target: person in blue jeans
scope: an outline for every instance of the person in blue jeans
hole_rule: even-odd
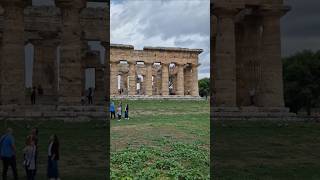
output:
[[[13,135],[13,130],[10,128],[8,128],[5,134],[1,137],[0,142],[0,156],[3,163],[2,180],[7,180],[7,172],[9,168],[10,167],[11,167],[14,178],[14,180],[18,180],[18,176],[16,164],[16,149]]]
[[[109,110],[111,115],[111,119],[114,118],[115,119],[116,118],[115,113],[115,107],[114,102],[111,102],[110,105],[110,110]]]

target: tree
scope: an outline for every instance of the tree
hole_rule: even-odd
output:
[[[289,57],[284,58],[283,62],[284,84],[284,93],[286,106],[288,106],[292,112],[297,113],[300,109],[305,109],[310,116],[311,112],[311,109],[320,106],[320,51],[314,52],[307,50],[305,50]]]
[[[202,97],[208,96],[210,91],[210,79],[208,78],[204,78],[198,81],[199,89],[199,95]]]

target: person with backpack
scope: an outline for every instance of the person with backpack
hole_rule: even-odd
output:
[[[35,179],[36,169],[36,147],[35,142],[32,136],[28,136],[27,139],[26,146],[23,151],[24,151],[24,159],[23,163],[25,167],[26,172],[27,180],[33,180]]]
[[[13,130],[10,128],[8,128],[5,134],[1,137],[0,142],[0,156],[3,163],[2,180],[7,180],[7,172],[9,168],[10,167],[11,167],[14,178],[14,180],[18,180],[18,176],[16,164],[16,148],[13,135]]]

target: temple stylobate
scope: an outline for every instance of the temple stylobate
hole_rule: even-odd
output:
[[[204,50],[200,49],[196,49],[165,47],[144,47],[143,50],[135,50],[132,45],[112,44],[110,46],[110,92],[111,96],[115,96],[124,95],[136,97],[146,97],[144,96],[153,97],[155,96],[160,97],[168,97],[172,96],[177,97],[187,97],[185,96],[195,97],[199,97],[198,84],[198,69],[199,63],[198,56]]]

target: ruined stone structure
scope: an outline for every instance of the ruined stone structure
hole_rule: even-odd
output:
[[[87,0],[55,0],[55,6],[32,6],[32,1],[18,0],[0,0],[0,30],[1,44],[0,59],[1,63],[0,70],[0,99],[2,112],[16,110],[28,109],[30,102],[29,98],[26,94],[25,79],[25,53],[24,48],[26,44],[31,43],[34,47],[34,57],[32,83],[34,87],[42,89],[43,94],[37,96],[37,104],[54,106],[46,106],[47,109],[54,110],[64,109],[66,112],[70,106],[72,110],[82,110],[86,107],[81,107],[81,99],[84,94],[84,68],[96,68],[96,75],[95,100],[96,105],[102,105],[104,97],[108,95],[108,91],[105,84],[108,80],[108,75],[104,70],[108,64],[109,36],[109,10],[106,8],[86,8]],[[105,63],[100,63],[100,56],[99,52],[92,52],[87,45],[87,41],[100,41],[102,46],[106,48]],[[56,57],[60,53],[60,58]]]
[[[213,96],[213,102],[216,111],[241,112],[250,112],[246,115],[255,114],[252,112],[263,113],[267,116],[275,115],[282,115],[289,111],[284,106],[281,52],[280,18],[291,9],[283,4],[283,0],[232,0],[228,1],[222,0],[215,0],[211,5],[211,50],[213,55],[211,62],[211,72]],[[265,112],[274,112],[269,114]]]
[[[122,95],[126,95],[135,97],[139,96],[160,97],[170,97],[168,96],[183,97],[187,96],[194,97],[199,97],[198,86],[198,71],[197,69],[199,65],[198,56],[202,51],[201,49],[174,48],[164,47],[144,47],[143,50],[135,50],[133,46],[129,45],[111,44],[110,47],[110,61],[111,65],[110,78],[110,92],[112,96]]]

